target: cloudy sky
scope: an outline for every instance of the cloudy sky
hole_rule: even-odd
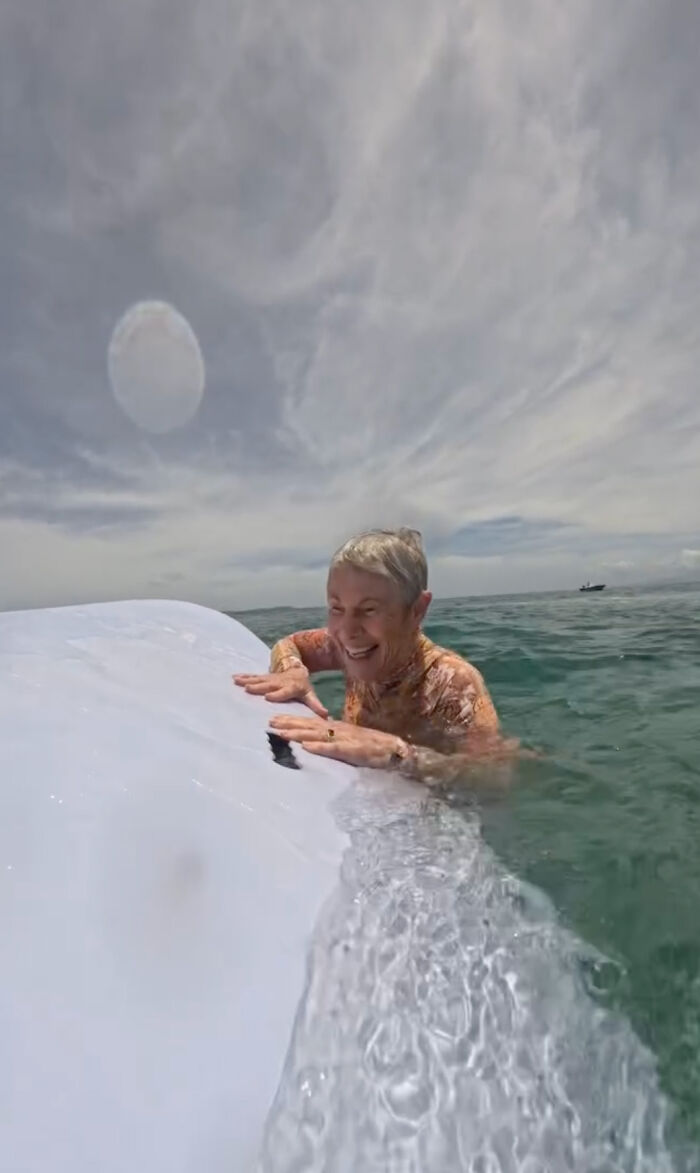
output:
[[[588,577],[630,583],[700,573],[700,91],[695,79],[700,13],[696,0],[620,0],[601,9],[581,0],[297,0],[123,0],[118,6],[103,0],[6,0],[0,10],[0,608],[166,595],[228,608],[322,601],[326,560],[334,547],[360,526],[407,524],[422,529],[430,555],[431,585],[437,596],[575,586]]]

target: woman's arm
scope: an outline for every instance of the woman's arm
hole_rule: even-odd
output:
[[[324,721],[330,714],[317,695],[311,683],[311,674],[340,667],[339,657],[326,629],[313,629],[296,632],[276,642],[271,649],[269,673],[265,674],[242,673],[233,676],[234,683],[252,695],[264,696],[269,702],[279,703],[297,700],[305,704]]]
[[[441,664],[433,683],[435,696],[430,705],[437,742],[445,752],[418,745],[395,734],[345,721],[329,721],[284,714],[275,715],[270,722],[271,728],[285,739],[297,742],[312,753],[342,761],[355,766],[397,770],[407,777],[433,786],[462,777],[469,771],[473,779],[475,766],[504,761],[526,754],[518,751],[518,742],[504,740],[500,734],[497,714],[481,678],[471,666],[455,657],[458,663]],[[497,779],[492,769],[489,773],[490,788]]]
[[[503,761],[517,756],[519,744],[518,740],[502,738],[498,715],[482,676],[473,666],[456,657],[448,663],[441,665],[438,678],[440,682],[432,708],[431,721],[445,746],[445,753],[400,739],[392,764],[402,775],[429,784],[452,781],[464,774],[469,767],[491,761]]]
[[[341,666],[337,649],[326,628],[318,628],[298,631],[277,641],[271,649],[270,664],[270,672],[279,673],[301,665],[310,673],[339,670]]]
[[[484,739],[466,741],[462,747],[451,753],[444,753],[404,741],[392,757],[391,766],[406,778],[422,782],[430,786],[457,780],[478,765],[507,762],[521,756],[534,756],[528,751],[521,750],[517,739],[503,739],[499,734]]]

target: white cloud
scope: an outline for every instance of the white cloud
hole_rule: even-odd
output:
[[[676,1],[661,13],[626,1],[607,14],[605,36],[584,1],[527,0],[516,8],[494,0],[388,0],[383,4],[306,0],[293,7],[205,0],[194,8],[142,0],[114,12],[71,0],[56,36],[32,26],[33,67],[47,63],[42,117],[64,182],[52,187],[20,151],[13,169],[37,252],[25,304],[34,316],[14,361],[33,391],[24,429],[45,435],[47,402],[74,448],[92,461],[91,484],[26,456],[8,463],[3,539],[13,554],[1,589],[9,600],[143,592],[172,575],[189,596],[232,605],[316,598],[320,574],[301,565],[324,557],[352,528],[375,523],[418,524],[440,549],[433,566],[440,593],[560,585],[590,577],[606,565],[625,575],[659,564],[693,566],[700,470],[700,403],[695,394],[700,303],[700,156],[693,44],[700,17]],[[209,385],[196,426],[153,460],[137,458],[132,438],[98,401],[105,387],[76,373],[80,356],[67,318],[74,259],[113,239],[134,249],[123,283],[129,300],[166,295],[185,310],[195,301]],[[579,545],[552,530],[549,547],[450,560],[448,537],[464,526],[504,516],[579,528]],[[93,269],[94,339],[108,338],[115,319],[112,269]],[[15,1],[15,19],[4,24],[6,40],[34,18]],[[244,377],[237,324],[243,320],[252,340]],[[44,259],[47,240],[67,253],[65,270]]]

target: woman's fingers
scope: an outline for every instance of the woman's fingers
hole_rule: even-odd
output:
[[[317,718],[303,716],[283,714],[276,714],[270,718],[270,725],[274,727],[280,727],[301,728],[308,727],[313,728],[317,727],[318,722]]]
[[[267,700],[276,702],[296,700],[304,704],[319,717],[325,719],[330,713],[308,681],[308,674],[304,671],[302,675],[298,672],[257,674],[245,673],[232,675],[233,682],[252,695],[264,695]]]
[[[319,718],[297,718],[273,717],[269,723],[270,727],[281,735],[297,740],[307,737],[328,740],[328,724]]]
[[[385,764],[376,760],[376,756],[372,751],[371,746],[360,744],[352,738],[342,737],[331,740],[314,736],[299,734],[297,738],[290,738],[290,740],[298,740],[302,748],[316,755],[344,762],[356,766]]]
[[[295,699],[295,694],[287,688],[283,686],[276,686],[272,685],[264,691],[265,700],[273,703],[287,701]]]
[[[246,692],[255,695],[264,695],[273,692],[281,692],[284,688],[279,682],[268,678],[264,678],[260,680],[248,682],[244,687]]]
[[[309,707],[318,717],[323,719],[328,717],[328,712],[312,689],[300,696],[296,688],[283,685],[279,685],[267,690],[265,694],[265,699],[270,702],[277,702],[297,700]],[[306,718],[299,718],[305,721]]]
[[[236,685],[242,687],[247,691],[258,689],[272,680],[269,674],[262,675],[258,674],[241,674],[231,677]]]
[[[344,755],[347,751],[340,745],[333,741],[306,738],[300,737],[299,741],[303,749],[307,750],[314,754],[342,760]]]
[[[269,699],[275,699],[279,700],[292,699],[298,695],[298,686],[292,681],[284,681],[279,674],[252,675],[234,676],[234,682],[252,695],[264,695]]]
[[[312,687],[309,687],[303,698],[303,702],[314,712],[318,714],[322,718],[327,718],[329,715],[329,711],[323,704]]]
[[[280,730],[284,728],[318,730],[323,738],[327,738],[329,726],[333,729],[335,737],[355,732],[355,728],[341,721],[328,721],[324,718],[283,713],[279,713],[270,718],[270,725]]]

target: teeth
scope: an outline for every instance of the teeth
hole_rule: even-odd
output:
[[[358,658],[363,656],[367,654],[373,650],[372,646],[366,648],[360,649],[346,649],[348,655],[353,658]]]

